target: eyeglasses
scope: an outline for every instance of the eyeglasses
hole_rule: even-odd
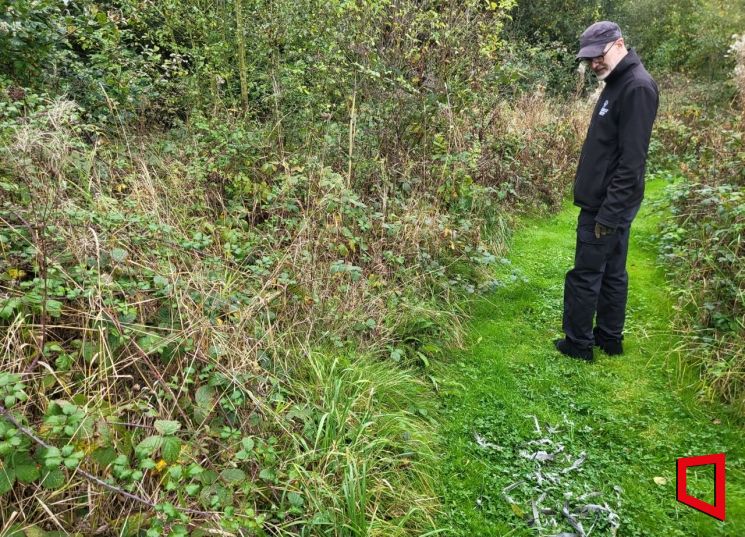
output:
[[[613,42],[605,49],[601,55],[593,58],[585,58],[584,61],[589,65],[591,65],[595,63],[600,63],[604,60],[604,56],[609,52],[618,40],[617,40]]]

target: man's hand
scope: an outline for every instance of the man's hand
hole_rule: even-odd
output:
[[[613,229],[596,222],[594,231],[596,239],[597,238],[598,239],[613,232],[614,231]]]

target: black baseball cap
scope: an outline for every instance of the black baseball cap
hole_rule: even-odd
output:
[[[593,24],[586,29],[580,37],[580,49],[576,56],[577,59],[593,58],[602,55],[606,45],[622,37],[620,27],[616,23],[609,21],[601,21]]]

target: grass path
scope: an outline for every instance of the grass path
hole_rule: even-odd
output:
[[[632,228],[629,262],[630,292],[624,357],[609,357],[596,351],[596,363],[587,364],[562,357],[552,346],[553,339],[560,336],[563,277],[572,264],[577,209],[568,204],[557,216],[525,222],[513,239],[508,261],[501,266],[498,276],[503,285],[475,304],[468,346],[434,372],[441,383],[442,438],[438,472],[444,507],[442,526],[449,528],[447,535],[478,537],[509,535],[551,535],[574,531],[561,514],[541,516],[542,530],[528,527],[532,500],[545,493],[542,505],[546,507],[605,503],[620,516],[619,536],[745,536],[745,429],[728,418],[725,408],[697,403],[691,387],[685,386],[674,352],[675,339],[670,333],[672,302],[661,272],[655,265],[655,250],[650,240],[658,218],[650,208],[649,199],[659,198],[664,185],[662,180],[649,181],[647,201]],[[725,524],[675,501],[675,461],[677,457],[727,452],[727,520]],[[689,471],[689,491],[713,503],[712,467]],[[520,451],[557,450],[560,443],[564,448],[554,462],[537,463],[521,456]],[[599,516],[591,535],[613,535],[605,515]],[[575,471],[564,474],[559,472],[586,452],[586,461]],[[536,468],[542,469],[541,477],[555,472],[560,482],[538,481]],[[508,493],[515,503],[509,503],[502,494],[506,486],[523,481]],[[592,517],[583,521],[586,532],[592,525]],[[554,519],[562,522],[557,528],[546,527]],[[581,494],[601,493],[580,501]],[[529,442],[544,439],[544,446]]]

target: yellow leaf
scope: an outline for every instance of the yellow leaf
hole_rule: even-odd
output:
[[[663,477],[658,477],[660,476],[652,478],[657,485],[663,486],[667,484],[667,479]]]
[[[168,465],[165,460],[161,459],[156,463],[155,469],[158,473],[162,472]]]
[[[7,270],[7,273],[11,279],[15,280],[19,280],[25,276],[26,272],[20,269],[16,268],[11,268]]]
[[[516,504],[511,502],[510,506],[514,514],[519,517],[522,518],[525,516],[525,512]]]

